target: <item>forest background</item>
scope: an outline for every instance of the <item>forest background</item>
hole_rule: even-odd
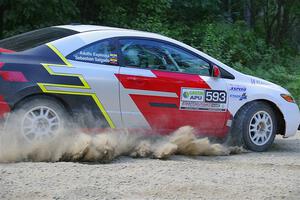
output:
[[[299,105],[300,101],[300,0],[45,0],[0,0],[0,38],[5,38],[13,35],[48,26],[74,23],[102,25],[143,30],[163,34],[186,43],[218,59],[224,63],[238,70],[251,75],[257,76],[278,84],[288,89],[293,95]]]

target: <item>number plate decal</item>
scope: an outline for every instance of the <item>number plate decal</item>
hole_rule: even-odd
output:
[[[205,102],[220,103],[226,103],[227,99],[227,93],[225,91],[217,90],[206,90],[205,93]]]
[[[226,112],[227,108],[227,95],[226,91],[220,90],[205,90],[194,88],[181,88],[180,101],[180,109],[183,110],[207,111],[220,112]]]

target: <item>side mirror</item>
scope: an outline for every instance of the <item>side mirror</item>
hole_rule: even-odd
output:
[[[219,67],[215,65],[213,65],[213,77],[219,78],[221,74]]]

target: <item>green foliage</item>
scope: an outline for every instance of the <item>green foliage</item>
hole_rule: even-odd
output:
[[[300,61],[300,57],[289,53],[289,49],[276,49],[272,46],[268,46],[264,39],[258,36],[253,30],[249,29],[241,21],[234,24],[219,23],[211,24],[207,24],[202,42],[200,42],[203,51],[215,57],[230,66],[238,70],[247,74],[254,75],[278,84],[289,89],[300,104],[300,71],[299,67]]]
[[[252,1],[238,0],[234,1],[222,0],[108,0],[6,0],[0,0],[0,37],[5,37],[42,27],[61,24],[68,24],[72,22],[79,22],[87,24],[95,24],[129,28],[160,33],[182,41],[195,47],[218,59],[228,65],[240,71],[269,80],[289,89],[300,104],[300,44],[300,1],[281,1],[277,0],[267,1]]]
[[[4,35],[7,36],[32,30],[37,28],[60,24],[68,23],[78,14],[78,10],[72,0],[66,0],[62,1],[58,0],[47,0],[45,5],[45,0],[15,0],[13,1],[8,1],[5,5],[7,9],[4,12],[3,22],[5,27],[4,31]]]

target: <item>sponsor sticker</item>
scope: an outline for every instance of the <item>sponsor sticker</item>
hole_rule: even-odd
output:
[[[204,100],[204,96],[205,92],[204,90],[196,89],[182,88],[182,100],[185,101],[193,101],[197,102],[199,101],[203,102]]]
[[[251,78],[251,84],[256,85],[270,85],[268,83],[262,80],[258,80],[258,79]]]
[[[225,112],[227,108],[227,95],[225,91],[217,90],[205,90],[193,88],[181,88],[180,103],[180,109],[183,110],[213,111],[220,112]]]
[[[247,88],[245,86],[241,85],[230,85],[229,90],[229,98],[237,99],[241,101],[247,99]]]
[[[241,93],[243,94],[230,94],[229,96],[230,98],[234,98],[240,100],[240,101],[248,99],[247,98],[247,94],[245,93]]]
[[[247,88],[245,86],[237,85],[230,85],[229,90],[229,92],[246,92]]]

